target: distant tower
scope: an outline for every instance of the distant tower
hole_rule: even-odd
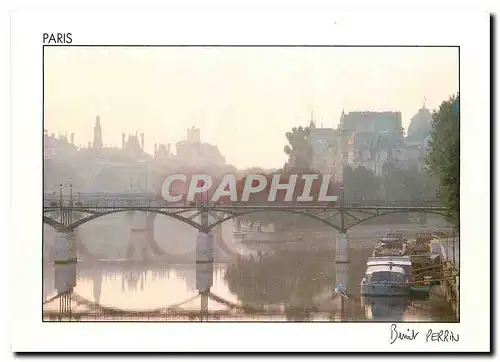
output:
[[[316,125],[314,119],[314,111],[312,111],[311,114],[310,125],[308,126],[312,129],[316,128]]]
[[[192,125],[191,129],[187,129],[187,136],[186,140],[190,143],[200,143],[201,139],[200,134],[200,129],[193,126]]]
[[[140,134],[141,140],[141,150],[144,151],[144,133],[142,133]]]
[[[154,156],[156,156],[157,151],[158,147],[157,143],[155,143],[154,146]]]
[[[126,137],[125,133],[122,133],[122,149],[126,148],[125,147],[125,137]]]
[[[70,141],[73,146],[74,144],[74,133],[71,133],[70,136]]]
[[[102,130],[100,122],[100,118],[98,114],[96,117],[96,121],[94,129],[94,137],[93,148],[98,149],[103,149]]]

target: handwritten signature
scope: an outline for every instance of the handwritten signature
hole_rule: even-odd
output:
[[[425,335],[425,342],[459,342],[459,333],[454,333],[449,330],[435,330],[429,329]],[[407,340],[412,341],[416,339],[419,335],[421,331],[416,331],[412,329],[407,328],[405,332],[398,331],[396,324],[392,324],[390,328],[390,344],[394,344],[396,341],[403,340]]]

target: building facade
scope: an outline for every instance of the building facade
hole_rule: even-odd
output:
[[[415,167],[424,172],[426,165],[426,160],[428,149],[428,145],[433,119],[430,110],[426,108],[424,104],[411,119],[408,129],[407,135],[402,144],[395,151],[394,163],[397,167],[405,169]]]
[[[201,142],[200,129],[193,126],[192,128],[187,130],[187,139],[176,143],[176,158],[186,164],[186,165],[195,167],[202,166],[210,167],[211,166],[225,166],[226,162],[225,158],[221,153],[218,146],[207,143]]]
[[[345,166],[350,166],[354,168],[361,166],[365,167],[373,172],[377,175],[381,175],[383,171],[383,165],[392,159],[393,155],[393,150],[399,147],[403,141],[404,135],[404,131],[402,125],[402,117],[400,112],[384,112],[358,111],[347,113],[343,111],[341,115],[338,131],[338,137],[337,172],[340,181],[342,178],[342,171]]]

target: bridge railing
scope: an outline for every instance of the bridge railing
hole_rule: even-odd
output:
[[[84,208],[105,207],[160,207],[173,206],[174,204],[165,202],[165,201],[153,199],[139,199],[135,200],[131,199],[126,200],[114,199],[83,200],[77,199],[70,200],[66,199],[61,200],[44,200],[44,207],[80,207]]]
[[[75,197],[73,198],[58,198],[52,197],[44,199],[44,207],[67,207],[71,206],[76,207],[156,207],[183,206],[198,207],[203,205],[211,207],[253,206],[258,207],[287,206],[309,206],[304,203],[278,203],[256,204],[245,202],[221,203],[214,203],[180,202],[174,203],[168,202],[160,197],[150,196],[145,197],[111,198],[102,197],[91,199]],[[437,200],[430,200],[428,201],[400,201],[387,203],[378,201],[346,201],[344,205],[347,207],[411,207],[440,207],[441,205]],[[332,203],[327,206],[339,206],[339,203]],[[328,205],[312,204],[310,206],[326,206]]]
[[[365,201],[359,200],[360,201],[345,200],[345,206],[358,207],[369,206],[392,207],[390,206],[397,207],[420,207],[441,206],[439,200],[432,199],[430,200],[424,200],[416,201],[412,200],[396,201],[389,202],[379,201]]]

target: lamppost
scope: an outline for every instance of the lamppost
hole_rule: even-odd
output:
[[[72,184],[69,185],[70,193],[70,205],[71,207],[73,203],[72,200]]]
[[[344,211],[345,197],[344,199],[345,193],[345,187],[343,182],[342,181],[340,188],[340,210],[341,222],[341,226],[339,232],[344,234],[345,232],[344,215]]]
[[[60,184],[60,205],[62,208],[63,204],[63,184]]]

